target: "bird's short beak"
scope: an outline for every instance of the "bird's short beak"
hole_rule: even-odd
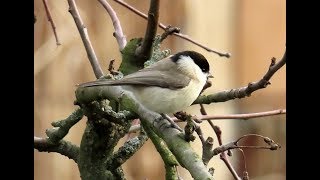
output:
[[[207,78],[214,78],[214,76],[210,73],[208,73]]]

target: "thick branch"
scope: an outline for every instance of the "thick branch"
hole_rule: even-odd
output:
[[[177,167],[179,165],[175,157],[170,150],[164,141],[155,133],[154,132],[147,122],[143,121],[141,121],[142,124],[148,136],[149,136],[160,155],[165,165],[166,173],[166,180],[175,180],[179,179],[176,169],[176,165]]]
[[[58,144],[53,144],[48,141],[48,137],[47,139],[36,137],[34,137],[34,148],[38,150],[40,152],[56,152],[61,154],[69,158],[69,159],[73,159],[76,163],[78,162],[79,152],[79,147],[75,145],[70,142],[62,140],[57,143]]]
[[[133,138],[128,141],[121,147],[119,149],[114,155],[112,158],[110,168],[111,168],[115,169],[119,167],[124,163],[136,152],[141,148],[148,139],[148,137],[142,130],[141,133],[138,137]]]
[[[126,46],[127,42],[125,35],[123,33],[121,25],[116,13],[110,5],[106,0],[97,0],[101,3],[108,13],[113,23],[114,28],[115,30],[114,35],[118,43],[119,47],[120,51],[121,50]]]
[[[174,32],[173,35],[174,35],[190,42],[208,51],[208,52],[212,52],[218,54],[219,56],[223,56],[228,58],[232,55],[229,53],[222,53],[212,49],[197,42],[186,35],[181,33]],[[116,2],[120,4],[133,12],[141,17],[145,19],[147,19],[147,15],[138,10],[127,3],[121,0],[113,0]],[[168,27],[161,23],[159,23],[159,27],[163,29],[164,31]]]
[[[170,123],[162,119],[161,115],[154,112],[148,110],[142,105],[138,102],[134,100],[136,99],[129,94],[121,88],[116,86],[98,86],[96,87],[89,87],[85,88],[79,87],[75,92],[78,103],[87,103],[93,101],[93,100],[110,99],[116,100],[118,102],[126,109],[135,112],[140,117],[141,121],[146,121],[154,125],[155,131],[166,143],[180,164],[188,170],[191,174],[193,178],[197,180],[208,179],[214,179],[211,175],[207,170],[202,160],[194,151],[191,147],[190,144],[185,141],[183,137],[177,129],[171,128],[166,127],[170,127]]]
[[[153,41],[156,35],[158,23],[159,13],[159,0],[151,0],[151,1],[148,14],[148,22],[146,32],[143,40],[141,46],[139,46],[136,50],[135,54],[139,57],[140,57],[144,58],[141,60],[144,62],[150,58],[152,51],[152,47]]]
[[[92,44],[91,44],[87,30],[81,18],[78,10],[74,0],[68,0],[69,7],[69,11],[74,19],[76,25],[80,34],[82,40],[84,44],[87,54],[89,60],[93,69],[95,76],[97,79],[103,76],[104,75],[99,63],[99,62],[93,48]]]
[[[56,40],[56,44],[58,45],[62,45],[61,44],[59,41],[56,30],[56,27],[51,15],[50,8],[49,10],[47,0],[43,0],[44,5],[47,17],[48,17],[48,21],[49,21],[52,27],[54,35]]]
[[[198,97],[193,104],[207,104],[219,102],[223,102],[231,100],[237,98],[243,98],[251,95],[251,93],[257,90],[265,88],[270,84],[271,84],[269,81],[274,74],[286,63],[286,51],[281,59],[277,64],[275,58],[272,58],[270,66],[266,74],[258,82],[250,83],[245,87],[243,87],[236,89],[227,90],[213,94],[209,95],[203,95]]]

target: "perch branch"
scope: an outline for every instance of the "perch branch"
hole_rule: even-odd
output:
[[[115,30],[114,34],[113,34],[117,41],[119,46],[120,51],[121,50],[126,46],[127,42],[125,35],[123,33],[121,25],[116,13],[110,5],[106,0],[98,0],[106,10],[108,13],[113,23],[114,29]]]
[[[69,159],[73,159],[76,163],[78,162],[79,152],[79,147],[75,145],[70,142],[62,140],[55,144],[52,144],[49,140],[48,142],[48,138],[41,138],[34,136],[34,148],[38,150],[40,152],[56,152],[61,154],[69,158]]]
[[[274,74],[286,63],[286,53],[285,51],[284,55],[281,60],[277,63],[276,64],[276,59],[274,58],[271,59],[271,63],[267,72],[258,82],[250,83],[249,82],[248,86],[235,89],[227,90],[219,92],[214,94],[208,95],[203,95],[198,97],[193,104],[207,104],[219,102],[223,102],[231,100],[237,98],[243,98],[248,96],[249,97],[254,91],[265,88],[272,83],[268,82]]]
[[[208,172],[202,160],[192,148],[189,143],[186,142],[181,134],[178,130],[173,128],[167,128],[171,126],[168,121],[162,120],[162,116],[159,114],[148,110],[142,105],[129,93],[128,93],[118,86],[97,86],[95,87],[78,87],[75,93],[78,103],[85,104],[90,102],[96,100],[96,101],[104,99],[114,100],[118,102],[126,109],[135,113],[139,116],[141,121],[145,121],[152,125],[152,127],[157,135],[163,139],[166,143],[168,147],[178,161],[180,165],[188,170],[194,179],[213,179],[212,175]]]
[[[56,45],[61,45],[61,44],[58,38],[56,30],[56,26],[52,18],[50,10],[48,7],[48,5],[47,0],[42,0],[45,8],[45,10],[48,20],[50,23],[53,30],[54,35],[56,40]]]
[[[152,129],[145,121],[141,121],[142,124],[148,136],[149,136],[160,155],[165,165],[166,173],[166,180],[175,180],[179,179],[178,176],[176,169],[177,168],[175,167],[179,165],[175,157],[170,150],[166,144]]]
[[[78,10],[76,4],[74,0],[68,0],[69,7],[69,11],[71,14],[74,20],[81,37],[82,40],[86,50],[88,58],[90,62],[94,72],[95,76],[97,79],[103,76],[104,75],[99,63],[99,62],[95,53],[93,47],[89,38],[89,35],[87,29],[84,24],[82,20]]]
[[[148,59],[150,58],[152,51],[152,47],[153,41],[156,35],[158,23],[159,13],[159,4],[160,6],[159,0],[151,0],[151,1],[148,14],[148,22],[146,31],[141,46],[139,46],[136,50],[135,54],[139,57],[142,57],[144,62]]]
[[[223,53],[219,52],[197,42],[186,35],[181,33],[174,32],[173,35],[179,37],[192,43],[208,51],[208,52],[212,52],[218,54],[219,56],[223,56],[228,58],[232,55],[229,53]],[[133,12],[143,18],[146,19],[148,18],[147,15],[138,10],[127,3],[121,0],[113,0],[116,2],[120,4]],[[163,29],[164,30],[168,27],[161,23],[159,23],[159,27]]]

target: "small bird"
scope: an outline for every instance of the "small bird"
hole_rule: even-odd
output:
[[[148,109],[161,114],[162,116],[170,121],[172,125],[181,131],[181,128],[175,124],[167,114],[180,111],[190,106],[196,99],[202,90],[208,79],[213,77],[210,73],[210,68],[207,59],[201,54],[194,51],[183,51],[161,60],[145,68],[131,74],[125,76],[121,79],[117,80],[99,80],[85,83],[78,85],[81,87],[104,86],[120,86],[125,90],[131,92],[138,101]]]

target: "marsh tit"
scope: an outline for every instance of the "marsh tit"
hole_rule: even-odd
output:
[[[132,93],[137,100],[150,110],[161,114],[165,118],[169,120],[175,127],[179,129],[176,124],[174,124],[167,114],[177,112],[183,110],[191,105],[199,95],[203,88],[208,78],[212,77],[209,71],[210,69],[207,59],[201,54],[194,51],[183,51],[161,60],[145,68],[131,74],[125,76],[121,79],[117,80],[99,80],[85,83],[78,85],[81,87],[104,86],[120,86],[124,89]]]

